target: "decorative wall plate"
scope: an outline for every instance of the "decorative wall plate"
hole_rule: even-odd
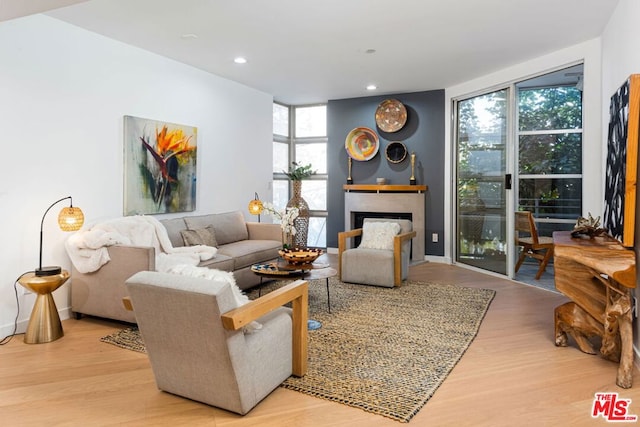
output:
[[[379,104],[375,114],[375,119],[376,123],[380,129],[386,132],[395,132],[401,129],[406,124],[407,118],[407,111],[405,106],[400,101],[393,99],[388,99]]]
[[[385,152],[387,160],[391,163],[401,163],[406,157],[407,153],[407,149],[404,143],[398,141],[394,141],[389,143],[386,147]]]
[[[345,148],[348,154],[353,160],[360,161],[367,161],[375,157],[379,149],[379,139],[377,134],[371,129],[364,127],[358,127],[349,132],[345,141]]]

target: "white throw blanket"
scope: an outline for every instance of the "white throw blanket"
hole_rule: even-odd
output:
[[[156,271],[167,271],[173,266],[182,264],[197,265],[202,261],[213,258],[217,252],[217,248],[203,245],[180,247],[173,247],[164,226],[155,218],[143,215],[120,218],[96,224],[91,228],[81,230],[69,237],[65,243],[66,250],[76,269],[82,273],[86,273],[96,271],[110,260],[107,247],[114,245],[124,245],[154,247],[156,255]]]
[[[233,273],[225,271],[203,267],[199,267],[191,265],[179,264],[169,268],[166,272],[190,277],[201,278],[230,284],[237,307],[239,307],[249,302],[249,298],[237,285]],[[262,324],[256,321],[253,321],[242,328],[245,333],[253,333],[261,329],[262,329]]]

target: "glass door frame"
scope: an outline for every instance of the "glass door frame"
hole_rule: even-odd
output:
[[[515,140],[517,121],[514,111],[516,99],[516,90],[515,83],[497,86],[453,98],[451,107],[452,117],[451,127],[452,131],[452,188],[451,209],[452,215],[451,228],[453,237],[450,241],[451,245],[452,263],[463,265],[467,268],[476,269],[485,273],[496,275],[502,277],[514,278],[515,259],[514,255],[516,250],[514,231],[514,214],[517,198],[517,163],[516,153],[517,149]],[[506,275],[458,261],[458,198],[458,177],[459,169],[458,161],[459,157],[458,140],[458,110],[460,102],[504,90],[506,90],[506,124],[505,163],[504,179],[511,175],[511,185],[510,189],[505,188],[505,232],[506,246],[505,267]]]
[[[507,213],[506,217],[507,251],[507,278],[515,279],[515,267],[518,249],[515,244],[514,218],[516,210],[519,206],[519,187],[521,179],[528,179],[527,175],[520,175],[519,154],[519,108],[518,89],[520,84],[527,81],[560,72],[564,74],[565,81],[554,82],[566,85],[571,83],[567,81],[572,73],[565,73],[575,66],[583,66],[579,75],[583,76],[585,64],[584,58],[568,63],[564,64],[490,87],[457,95],[450,98],[450,136],[451,146],[449,162],[451,173],[449,180],[452,196],[449,201],[448,228],[452,237],[449,241],[448,247],[452,264],[458,263],[457,244],[458,225],[457,220],[457,210],[458,196],[457,192],[458,166],[458,103],[462,101],[504,89],[509,89],[507,117],[506,173],[512,175],[512,190],[506,199]],[[569,178],[580,178],[582,187],[581,204],[582,212],[588,211],[589,206],[598,211],[600,204],[600,198],[594,201],[585,190],[586,186],[594,184],[584,169],[589,162],[585,157],[588,152],[588,147],[594,145],[594,140],[586,135],[593,135],[590,131],[591,127],[584,120],[588,108],[584,101],[587,92],[583,92],[582,105],[581,137],[582,151],[582,174],[563,174],[556,177]],[[501,274],[460,263],[466,267],[502,277]],[[551,222],[568,224],[571,222],[555,220]],[[536,222],[545,223],[549,221],[542,219]],[[550,178],[556,178],[555,175],[545,174]]]

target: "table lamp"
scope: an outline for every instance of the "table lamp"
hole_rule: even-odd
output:
[[[250,214],[259,216],[258,217],[258,222],[260,222],[260,215],[264,209],[263,203],[260,201],[257,192],[255,192],[255,198],[250,201],[248,207]]]
[[[64,231],[76,231],[80,229],[84,222],[84,216],[82,210],[77,207],[73,207],[71,196],[67,196],[56,201],[48,207],[43,216],[41,221],[40,236],[39,259],[39,266],[35,270],[35,276],[50,276],[60,274],[63,269],[59,266],[51,266],[43,267],[42,264],[43,228],[44,220],[47,214],[52,207],[63,200],[70,199],[70,206],[62,209],[58,216],[58,223],[60,228]]]

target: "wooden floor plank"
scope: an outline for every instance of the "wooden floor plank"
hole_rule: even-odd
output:
[[[580,352],[573,343],[567,348],[555,347],[553,337],[553,309],[568,300],[561,295],[463,268],[435,263],[425,263],[411,267],[410,279],[495,289],[497,293],[475,340],[441,387],[409,424],[417,426],[576,426],[609,425],[604,419],[591,419],[591,409],[595,392],[618,392],[621,398],[631,399],[630,413],[640,415],[640,376],[634,371],[634,388],[624,390],[615,385],[617,364]],[[65,337],[53,343],[36,345],[23,344],[21,335],[0,349],[0,415],[3,425],[19,426],[34,425],[146,425],[233,426],[311,426],[316,427],[367,426],[399,426],[398,422],[339,404],[308,396],[294,391],[278,388],[246,416],[242,417],[222,410],[158,391],[146,355],[122,349],[100,342],[98,338],[123,328],[123,324],[92,318],[64,320]]]

